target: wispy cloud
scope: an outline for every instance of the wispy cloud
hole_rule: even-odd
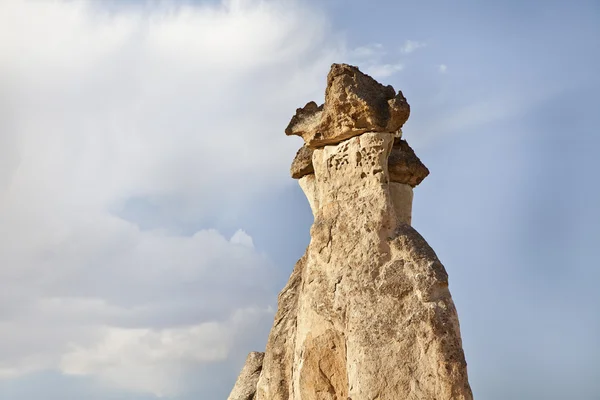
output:
[[[521,87],[505,88],[501,91],[494,92],[490,94],[471,94],[467,100],[459,102],[453,97],[448,97],[435,108],[445,110],[430,118],[411,121],[416,124],[412,128],[423,133],[411,140],[415,145],[423,147],[442,137],[466,131],[510,118],[515,118],[519,115],[527,112],[563,90],[562,86],[558,85],[541,89],[537,88],[527,91]]]
[[[409,54],[412,53],[418,49],[425,47],[426,47],[427,43],[418,41],[410,40],[406,40],[404,44],[401,48],[400,51],[405,54]]]
[[[392,75],[402,70],[404,67],[401,62],[390,62],[387,49],[381,43],[375,43],[355,48],[348,53],[348,62],[359,66],[362,71],[376,78],[384,78]]]
[[[371,44],[357,47],[353,49],[349,52],[349,57],[355,59],[366,59],[379,58],[386,54],[385,48],[382,44],[378,43],[373,43],[375,44]]]
[[[447,71],[447,65],[443,64],[440,64],[438,67],[438,71],[441,73],[446,73]]]
[[[383,78],[388,77],[402,70],[404,65],[400,63],[394,64],[378,64],[370,65],[365,68],[365,72],[375,78]]]

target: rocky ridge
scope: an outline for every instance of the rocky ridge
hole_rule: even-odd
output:
[[[435,253],[422,237],[411,227],[413,189],[430,173],[403,138],[400,129],[408,117],[410,109],[402,93],[380,84],[354,67],[335,63],[328,74],[325,105],[319,106],[313,102],[296,111],[285,133],[301,136],[305,142],[292,163],[291,176],[299,181],[314,214],[310,243],[305,254],[297,263],[287,284],[279,295],[277,313],[263,356],[251,353],[228,400],[423,400],[472,400],[457,314],[448,287],[448,275]]]

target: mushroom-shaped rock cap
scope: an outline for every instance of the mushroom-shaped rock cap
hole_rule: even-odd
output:
[[[429,174],[429,170],[416,155],[414,151],[405,140],[396,139],[388,160],[389,181],[407,184],[414,187],[421,183]]]
[[[314,150],[310,149],[304,144],[298,151],[292,163],[290,170],[291,176],[295,179],[299,179],[308,174],[314,173],[314,168],[312,162],[312,157]]]
[[[313,102],[309,102],[304,108],[298,109],[285,131],[287,135],[296,135],[301,136],[309,147],[315,148],[338,143],[351,137],[359,135],[365,132],[397,132],[409,117],[410,108],[405,98],[399,90],[397,94],[392,86],[385,86],[379,83],[371,77],[363,73],[356,67],[345,64],[333,64],[327,78],[327,85],[324,105],[320,106]]]

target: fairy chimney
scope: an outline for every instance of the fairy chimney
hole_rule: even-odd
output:
[[[310,243],[304,255],[297,263],[287,284],[279,295],[277,312],[264,355],[252,353],[228,400],[439,400],[443,399],[472,400],[456,310],[448,288],[448,275],[435,253],[411,225],[413,190],[430,173],[402,136],[402,127],[408,118],[411,109],[400,91],[396,93],[392,86],[383,86],[354,66],[334,63],[328,76],[325,103],[319,107],[314,101],[297,110],[286,130],[286,134],[302,136],[305,143],[292,162],[291,175],[298,180],[308,200],[314,216]]]

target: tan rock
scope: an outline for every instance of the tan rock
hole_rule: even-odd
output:
[[[311,232],[311,242],[304,257],[298,263],[287,286],[280,295],[278,313],[270,335],[257,392],[257,400],[377,399],[381,400],[414,399],[424,400],[453,399],[466,400],[471,399],[457,316],[448,288],[447,274],[433,251],[416,231],[407,225],[412,194],[410,185],[390,182],[387,167],[394,136],[389,133],[367,133],[338,144],[315,150],[313,161],[315,170],[314,179],[313,203],[318,204]]]
[[[409,146],[407,142],[396,137],[394,143],[391,153],[388,159],[389,181],[407,184],[414,187],[421,183],[429,174],[429,170],[416,155],[413,149]],[[299,149],[294,159],[290,170],[293,178],[299,179],[306,175],[315,173],[312,161],[313,150],[305,145]]]
[[[288,282],[278,296],[278,308],[268,340],[263,363],[263,369],[257,384],[256,399],[283,400],[292,399],[293,388],[292,390],[293,374],[296,368],[294,355],[295,345],[298,301],[301,290],[303,275],[307,257],[305,255],[297,262]]]
[[[412,222],[412,211],[413,193],[413,189],[410,185],[396,182],[390,182],[389,185],[390,194],[394,209],[398,224],[399,223],[404,223],[410,225]]]
[[[328,144],[335,144],[354,136],[367,132],[398,132],[409,117],[410,108],[401,92],[396,93],[392,86],[383,86],[368,75],[364,74],[356,67],[345,64],[333,64],[327,78],[327,85],[324,105],[319,107],[313,102],[308,103],[304,108],[298,109],[285,131],[287,135],[297,135],[303,137],[307,145],[312,148],[321,147]]]
[[[297,263],[288,283],[279,296],[277,313],[268,341],[254,400],[472,400],[457,313],[448,288],[448,275],[435,253],[422,237],[410,226],[414,188],[430,173],[395,129],[391,130],[406,119],[401,119],[402,101],[398,101],[398,115],[382,119],[382,109],[395,107],[388,97],[394,89],[380,89],[351,66],[334,66],[328,80],[327,100],[322,111],[315,104],[300,110],[290,131],[303,136],[308,145],[334,143],[314,149],[311,158],[299,153],[292,169],[308,199],[314,215],[310,243],[305,254]],[[331,135],[316,140],[308,130],[318,117]],[[386,127],[389,131],[358,132],[368,118],[370,126]],[[340,107],[328,117],[328,103]],[[386,90],[384,107],[377,96]],[[299,173],[308,170],[309,159],[315,173]]]
[[[299,179],[299,184],[304,193],[307,198],[314,217],[319,207],[318,196],[315,177],[313,173],[308,175],[306,175]]]
[[[306,132],[311,132],[317,129],[320,124],[324,105],[319,106],[313,101],[311,101],[302,108],[298,108],[295,115],[292,118],[285,131],[286,135],[295,135],[302,136]]]
[[[408,144],[405,140],[396,140],[389,158],[388,164],[390,179],[391,181],[401,183],[407,184],[414,187],[421,183],[429,174],[429,170],[427,168],[416,155],[412,148]]]
[[[257,384],[262,368],[264,353],[258,352],[251,352],[247,358],[244,366],[228,399],[229,400],[254,400],[256,391]]]
[[[291,176],[295,179],[299,179],[306,175],[314,173],[314,170],[312,162],[312,158],[313,150],[304,145],[298,151],[292,163],[290,170]]]

